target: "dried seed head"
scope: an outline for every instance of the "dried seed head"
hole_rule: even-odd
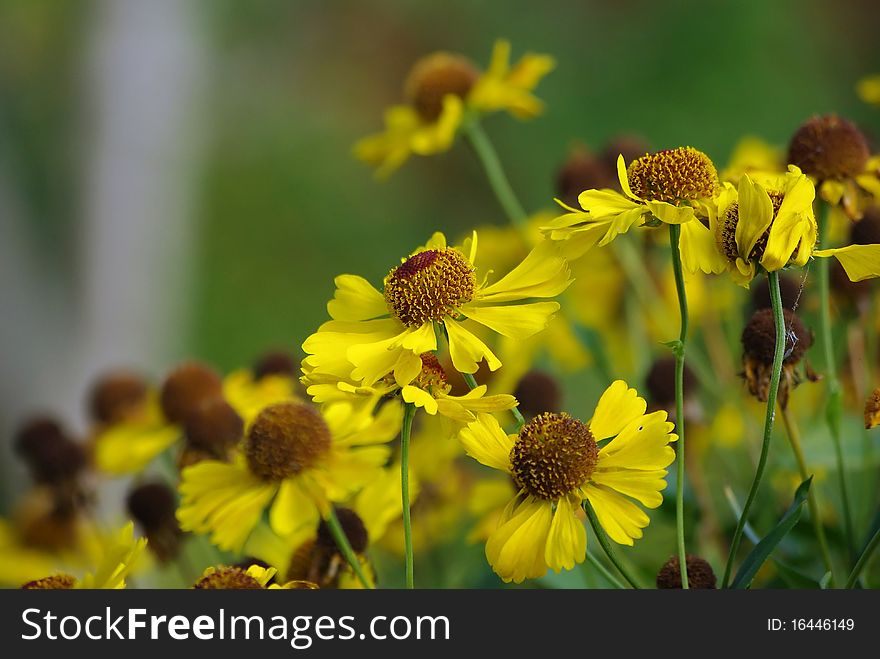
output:
[[[312,466],[329,450],[331,443],[331,433],[321,414],[308,403],[284,402],[271,405],[262,410],[252,424],[248,432],[245,444],[245,453],[250,470],[255,475],[266,480],[278,481],[295,475]]]
[[[368,532],[362,520],[353,510],[336,506],[335,511],[340,524],[355,554],[362,554],[368,548]],[[326,522],[322,520],[319,525],[315,543],[317,547],[335,552],[339,552],[335,541]]]
[[[437,52],[423,58],[415,63],[406,81],[404,90],[406,98],[425,121],[435,122],[441,115],[445,96],[452,94],[464,99],[470,91],[479,76],[478,71],[467,58],[445,52]]]
[[[592,474],[598,460],[598,446],[587,425],[567,414],[545,413],[538,416],[523,426],[510,452],[510,459],[514,481],[532,495],[547,500],[556,500],[580,487]]]
[[[768,366],[772,365],[775,351],[775,324],[772,309],[761,309],[754,313],[742,333],[742,344],[746,357]],[[798,316],[789,310],[784,308],[783,313],[785,329],[785,355],[784,364],[796,364],[801,361],[806,351],[812,344],[812,333],[808,331]]]
[[[715,166],[706,154],[691,147],[680,147],[645,155],[630,163],[627,171],[628,181],[633,193],[639,198],[650,201],[660,201],[675,204],[682,200],[694,200],[713,196],[718,186],[718,178]]]
[[[574,149],[558,171],[556,179],[556,191],[559,198],[567,204],[576,207],[579,194],[586,190],[595,189],[612,188],[616,187],[616,177],[614,167],[610,167],[604,162],[583,148]]]
[[[140,485],[131,490],[127,498],[127,508],[133,519],[140,524],[145,531],[153,531],[169,525],[177,526],[175,515],[176,505],[176,497],[174,491],[163,483],[154,482]]]
[[[692,555],[686,555],[686,562],[688,578],[688,585],[690,589],[716,589],[716,577],[711,566],[705,559]],[[658,589],[682,589],[680,563],[678,556],[672,556],[661,568],[656,577],[656,584]]]
[[[663,356],[654,361],[646,377],[645,383],[648,394],[648,401],[660,409],[667,409],[672,407],[674,411],[676,397],[675,390],[676,359],[672,356]],[[683,381],[684,395],[686,399],[689,393],[696,388],[697,382],[692,370],[685,363]]]
[[[291,355],[281,350],[268,352],[261,356],[256,362],[253,368],[254,378],[258,380],[270,375],[293,376],[296,374],[297,367]]]
[[[425,250],[410,257],[390,272],[384,283],[384,295],[389,311],[407,326],[420,327],[424,322],[438,321],[453,313],[455,308],[471,300],[476,289],[476,279],[472,266],[460,252],[452,248]]]
[[[852,122],[834,115],[812,117],[799,127],[791,139],[789,146],[788,162],[797,166],[806,174],[813,176],[819,180],[851,178],[863,173],[870,153],[866,138]]]
[[[543,371],[533,370],[525,374],[520,380],[513,395],[519,403],[519,411],[527,418],[532,418],[544,412],[550,412],[557,413],[561,411],[563,393],[556,379]]]
[[[779,280],[782,308],[794,311],[796,305],[799,300],[801,289],[801,284],[799,280],[789,276],[784,275],[780,275]],[[769,281],[765,278],[761,278],[751,287],[750,298],[750,311],[753,312],[762,309],[767,309],[771,308],[771,301],[769,289]]]
[[[247,574],[246,570],[238,567],[219,567],[200,579],[194,584],[193,588],[198,589],[263,589],[263,586],[254,578]]]
[[[184,423],[189,415],[206,399],[222,396],[222,380],[218,373],[206,365],[196,362],[187,362],[174,369],[168,376],[162,386],[160,394],[160,400],[163,412],[168,420],[174,423]]]
[[[224,399],[220,397],[212,397],[204,400],[191,411],[184,424],[186,439],[191,446],[222,458],[227,454],[228,450],[241,440],[244,430],[244,422],[232,406]]]
[[[89,410],[92,418],[95,422],[103,424],[112,424],[122,421],[141,408],[146,401],[148,389],[146,381],[137,374],[126,371],[116,371],[101,376],[93,385],[89,398]]]
[[[16,449],[28,465],[34,480],[39,483],[57,485],[74,480],[86,466],[86,455],[82,445],[68,438],[58,423],[48,418],[38,418],[26,423],[17,434]]]
[[[61,573],[29,582],[21,586],[21,589],[73,589],[77,583],[77,579],[69,574]]]

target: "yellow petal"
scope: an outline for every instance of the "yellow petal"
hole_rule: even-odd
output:
[[[477,291],[475,300],[497,302],[510,301],[534,297],[543,298],[556,296],[567,288],[571,281],[569,267],[552,241],[542,240],[517,267],[493,284]]]
[[[619,544],[633,546],[633,540],[643,537],[642,529],[648,525],[650,520],[643,510],[624,496],[600,485],[590,483],[583,488],[584,495],[590,502],[602,527],[611,539]]]
[[[98,435],[95,442],[95,459],[98,469],[108,474],[115,475],[131,474],[140,472],[156,457],[162,453],[181,437],[182,432],[179,426],[165,423],[158,420],[143,422],[132,421],[112,426]]]
[[[537,578],[546,574],[545,549],[553,514],[550,502],[529,497],[518,508],[512,518],[502,524],[489,538],[486,545],[486,556],[494,571],[506,582],[513,581],[518,584],[527,578]]]
[[[754,246],[770,225],[773,218],[773,205],[767,192],[759,185],[751,180],[748,175],[744,175],[740,180],[738,191],[738,220],[735,231],[735,239],[740,256],[748,260]]]
[[[880,75],[875,74],[867,76],[859,81],[857,85],[857,93],[860,99],[865,102],[873,105],[880,106]]]
[[[402,397],[405,402],[413,404],[417,407],[421,407],[429,414],[435,415],[438,410],[438,405],[436,400],[427,392],[415,386],[407,385],[401,391]]]
[[[840,263],[851,281],[861,281],[866,279],[880,277],[880,244],[870,245],[850,245],[845,247],[814,251],[813,255],[820,257],[827,257],[834,256]]]
[[[644,204],[631,199],[614,190],[608,189],[592,189],[580,193],[578,201],[582,208],[589,214],[589,218],[583,221],[600,221],[610,216],[617,216],[635,210],[646,212]]]
[[[377,290],[363,277],[352,275],[339,275],[334,281],[336,288],[333,299],[327,305],[327,310],[332,319],[344,321],[352,321],[367,320],[388,314],[388,309],[383,295]]]
[[[640,397],[635,389],[631,388],[622,380],[617,380],[610,385],[602,395],[598,402],[589,425],[594,438],[598,441],[616,436],[630,423],[644,414],[647,406],[646,401]]]
[[[649,508],[655,508],[661,505],[663,497],[661,493],[667,485],[664,478],[667,474],[667,470],[643,471],[645,470],[627,469],[601,470],[597,469],[591,476],[591,481],[597,484],[605,486],[627,496],[636,499]]]
[[[583,523],[575,516],[572,502],[568,497],[564,497],[558,501],[549,530],[545,550],[545,561],[549,568],[557,572],[563,569],[572,569],[575,565],[584,561],[586,554],[586,533]]]
[[[459,323],[447,317],[444,322],[448,334],[450,355],[454,366],[461,373],[475,373],[478,369],[479,362],[485,359],[491,372],[501,367],[501,362],[489,348],[476,336]]]
[[[271,527],[274,532],[282,536],[289,536],[305,528],[316,528],[319,520],[319,512],[314,502],[300,486],[296,479],[288,479],[282,482],[271,508],[269,518]]]
[[[786,266],[802,240],[811,247],[815,240],[816,226],[812,208],[815,192],[813,184],[805,175],[789,175],[782,203],[770,228],[768,240],[760,263],[769,271],[776,271]]]
[[[412,134],[409,144],[413,152],[420,155],[431,155],[446,151],[450,148],[462,121],[464,109],[462,99],[454,94],[448,94],[443,98],[441,114],[435,122],[423,125]]]
[[[674,460],[675,454],[673,449],[667,445],[678,438],[672,432],[673,424],[667,421],[665,410],[636,417],[620,430],[618,435],[599,451],[597,469],[639,469],[653,471],[663,469]]]
[[[676,206],[665,202],[651,201],[646,201],[645,205],[657,219],[666,224],[681,224],[697,221],[694,208],[688,205]]]
[[[630,199],[637,201],[643,201],[633,193],[630,186],[628,178],[627,167],[622,154],[619,154],[616,164],[619,184],[624,194]]]
[[[718,249],[713,232],[699,221],[694,221],[681,224],[680,251],[683,265],[689,272],[694,273],[701,271],[707,274],[719,274],[725,270],[727,266],[723,257]]]
[[[510,460],[509,455],[514,443],[514,439],[507,435],[501,428],[496,418],[489,414],[481,413],[477,415],[477,420],[470,423],[460,431],[458,437],[468,455],[485,465],[508,473],[510,469]]]
[[[554,314],[561,306],[555,302],[535,302],[537,303],[511,305],[507,306],[479,306],[473,303],[462,306],[461,310],[468,318],[486,326],[504,336],[520,340],[527,338],[539,332],[545,328]]]

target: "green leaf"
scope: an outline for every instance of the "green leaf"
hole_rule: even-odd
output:
[[[799,520],[808,495],[812,477],[810,477],[797,488],[793,502],[773,530],[760,541],[749,554],[743,562],[731,586],[733,588],[742,589],[749,588],[751,583],[758,571],[786,535],[792,530]]]
[[[789,587],[796,589],[819,589],[824,588],[819,581],[793,568],[787,564],[774,558],[773,561],[776,567],[780,577]]]

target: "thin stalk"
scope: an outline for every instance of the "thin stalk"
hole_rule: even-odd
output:
[[[676,362],[675,377],[676,423],[676,431],[678,435],[677,448],[676,519],[676,533],[681,575],[682,589],[689,589],[687,568],[684,527],[685,434],[684,429],[684,394],[683,389],[685,350],[689,320],[688,311],[679,244],[681,227],[676,224],[669,224],[671,254],[680,312],[680,333],[678,342],[674,344],[673,350]]]
[[[405,576],[406,588],[410,589],[414,588],[414,563],[411,518],[409,476],[409,448],[412,422],[416,407],[411,403],[405,403],[401,434],[401,478],[403,522],[405,553]]]
[[[586,554],[587,560],[591,566],[611,584],[614,588],[621,589],[627,588],[590,552],[588,550]]]
[[[513,190],[505,173],[495,149],[478,120],[474,118],[463,125],[463,133],[473,149],[481,163],[494,193],[510,222],[518,228],[524,228],[527,220],[527,214]]]
[[[325,517],[325,521],[338,548],[353,570],[365,588],[371,589],[375,587],[371,580],[367,577],[357,556],[352,548],[335,512],[335,509],[331,506],[329,511]]]
[[[841,443],[842,390],[837,374],[830,314],[830,259],[820,258],[817,264],[818,269],[820,305],[820,331],[824,356],[828,396],[826,404],[826,417],[835,451],[838,481],[840,487],[844,521],[844,530],[848,548],[851,556],[855,555],[855,546],[852,519],[846,482],[844,461]],[[829,232],[831,204],[819,203],[824,205],[823,217],[819,225],[819,245],[824,249],[831,246],[825,243]]]
[[[761,451],[754,478],[735,530],[722,581],[722,587],[728,587],[734,561],[740,545],[744,528],[748,520],[748,515],[756,497],[767,462],[775,414],[776,403],[783,361],[785,344],[785,330],[778,272],[767,272],[775,329],[775,346],[767,404]]]
[[[845,588],[850,589],[854,587],[862,570],[864,569],[876,548],[880,543],[880,529],[879,527],[870,540],[856,563],[845,584]]]
[[[814,529],[819,545],[823,563],[827,572],[831,573],[831,585],[835,583],[833,563],[824,529],[819,514],[819,509],[814,488],[810,488],[808,495],[808,506]],[[801,437],[798,425],[788,409],[780,405],[780,409],[785,428],[799,469],[801,480],[805,481],[809,476],[802,447]]]
[[[595,512],[590,503],[586,498],[583,502],[583,508],[589,520],[597,539],[611,562],[632,588],[637,589],[639,588],[635,579],[631,576],[613,551],[608,538],[601,526]]]

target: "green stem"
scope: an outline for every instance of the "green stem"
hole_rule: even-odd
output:
[[[504,171],[497,153],[478,120],[475,118],[463,124],[463,133],[472,147],[483,167],[493,191],[509,220],[513,225],[519,228],[524,228],[527,220],[527,215],[512,188]]]
[[[729,582],[734,561],[737,554],[750,509],[755,500],[766,465],[775,415],[776,403],[784,355],[785,341],[785,328],[778,272],[767,272],[775,329],[775,349],[768,395],[762,445],[761,451],[754,478],[735,530],[722,581],[722,587],[726,588]]]
[[[808,506],[825,568],[827,572],[831,573],[831,585],[835,583],[833,564],[823,525],[819,513],[819,509],[815,493],[815,488],[810,488],[808,495]],[[796,422],[787,408],[780,405],[780,409],[786,431],[799,469],[801,480],[806,481],[810,475],[808,471],[803,451],[800,432]]]
[[[843,511],[845,536],[850,555],[854,557],[855,547],[852,519],[846,482],[844,461],[841,442],[842,389],[837,373],[834,354],[834,348],[830,314],[830,259],[820,258],[817,263],[818,269],[820,305],[820,329],[825,365],[825,375],[828,385],[828,397],[826,405],[826,418],[831,435],[836,457],[837,475],[841,492],[841,500]],[[829,229],[831,204],[824,204],[825,211],[819,226],[819,245],[824,249],[831,246],[826,244]]]
[[[331,506],[330,511],[324,519],[338,548],[353,570],[365,588],[371,589],[375,587],[371,580],[365,575],[360,561],[352,548],[335,512],[335,509]]]
[[[676,521],[676,533],[681,575],[682,589],[689,589],[684,529],[684,490],[685,468],[684,397],[683,391],[685,348],[688,331],[689,317],[679,244],[681,227],[677,224],[669,224],[671,254],[680,312],[680,337],[673,349],[676,362],[675,377],[676,431],[678,435],[677,448]]]
[[[414,588],[414,565],[409,484],[409,448],[412,422],[416,407],[411,403],[405,403],[401,434],[401,477],[403,522],[405,553],[405,576],[406,588],[410,589]]]
[[[620,589],[624,589],[625,587],[591,552],[587,551],[586,556],[587,560],[594,569],[601,575],[615,588]]]
[[[611,562],[624,578],[631,587],[635,589],[639,588],[635,579],[631,576],[617,557],[613,550],[607,537],[599,522],[595,512],[590,503],[586,498],[583,502],[583,508],[589,520],[597,539]]]
[[[878,528],[860,556],[857,561],[845,584],[845,588],[850,589],[854,587],[861,572],[867,564],[873,553],[880,544],[880,528]]]

